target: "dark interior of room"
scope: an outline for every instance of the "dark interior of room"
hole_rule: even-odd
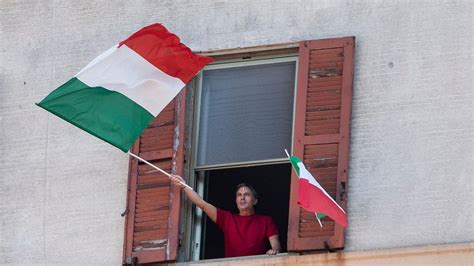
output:
[[[256,213],[271,216],[278,227],[280,240],[282,247],[281,252],[286,252],[287,240],[288,214],[291,172],[291,164],[275,164],[269,165],[237,168],[206,171],[205,185],[205,199],[216,207],[236,213],[238,213],[235,203],[235,189],[238,184],[243,183],[247,183],[253,186],[259,195],[259,201],[255,208]],[[224,257],[224,245],[223,234],[215,224],[206,216],[203,226],[201,245],[201,259],[205,259],[220,258]]]

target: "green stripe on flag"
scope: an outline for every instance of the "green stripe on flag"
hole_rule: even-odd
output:
[[[300,174],[300,170],[298,164],[298,163],[302,161],[297,157],[295,156],[291,156],[290,159],[292,165],[294,169],[298,176],[299,178]]]
[[[102,87],[90,87],[76,78],[72,78],[50,94],[37,105],[99,138],[115,146],[125,152],[127,152],[144,129],[155,118],[148,111],[127,97],[117,92],[108,90]]]
[[[323,218],[327,216],[323,213],[317,213],[316,215],[318,219],[322,219]]]

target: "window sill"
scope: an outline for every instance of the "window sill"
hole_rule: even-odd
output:
[[[258,261],[267,260],[274,258],[293,256],[299,256],[299,254],[297,253],[280,253],[276,255],[265,255],[267,254],[250,256],[237,257],[225,258],[209,259],[196,261],[182,262],[171,265],[198,265],[217,264],[221,265],[222,264],[226,264],[231,262],[234,263],[242,263],[247,262],[245,263],[254,264],[250,261],[260,260]]]
[[[274,256],[264,255],[217,259],[212,259],[199,261],[178,263],[170,265],[265,265],[341,265],[339,264],[349,265],[432,265],[448,264],[455,265],[470,265],[474,256],[474,243],[447,244],[427,246],[420,246],[397,248],[375,250],[353,251],[341,251],[333,253],[299,255],[298,253],[282,253]]]

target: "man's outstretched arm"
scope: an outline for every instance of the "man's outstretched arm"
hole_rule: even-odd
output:
[[[190,189],[183,185],[183,184],[187,184],[185,182],[180,176],[176,175],[172,175],[171,174],[170,179],[172,183],[181,187],[189,199],[196,205],[203,210],[210,219],[215,223],[217,218],[217,211],[216,207],[202,199],[195,191]]]

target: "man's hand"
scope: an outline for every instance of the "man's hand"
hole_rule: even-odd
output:
[[[186,187],[186,183],[183,178],[177,175],[175,175],[171,174],[169,178],[170,178],[171,182],[175,185],[180,186],[182,188]]]
[[[189,188],[183,178],[177,175],[175,175],[171,174],[169,178],[170,178],[171,183],[180,187],[184,189],[184,192],[191,201],[204,211],[213,222],[216,222],[217,216],[217,211],[216,207],[203,200],[191,187],[191,189],[187,189],[185,188]]]
[[[274,255],[278,254],[278,251],[276,250],[270,249],[265,253],[268,255]]]
[[[279,240],[279,235],[274,235],[270,237],[269,236],[269,240],[271,245],[271,249],[266,252],[266,254],[271,255],[276,255],[281,250],[281,246]]]

